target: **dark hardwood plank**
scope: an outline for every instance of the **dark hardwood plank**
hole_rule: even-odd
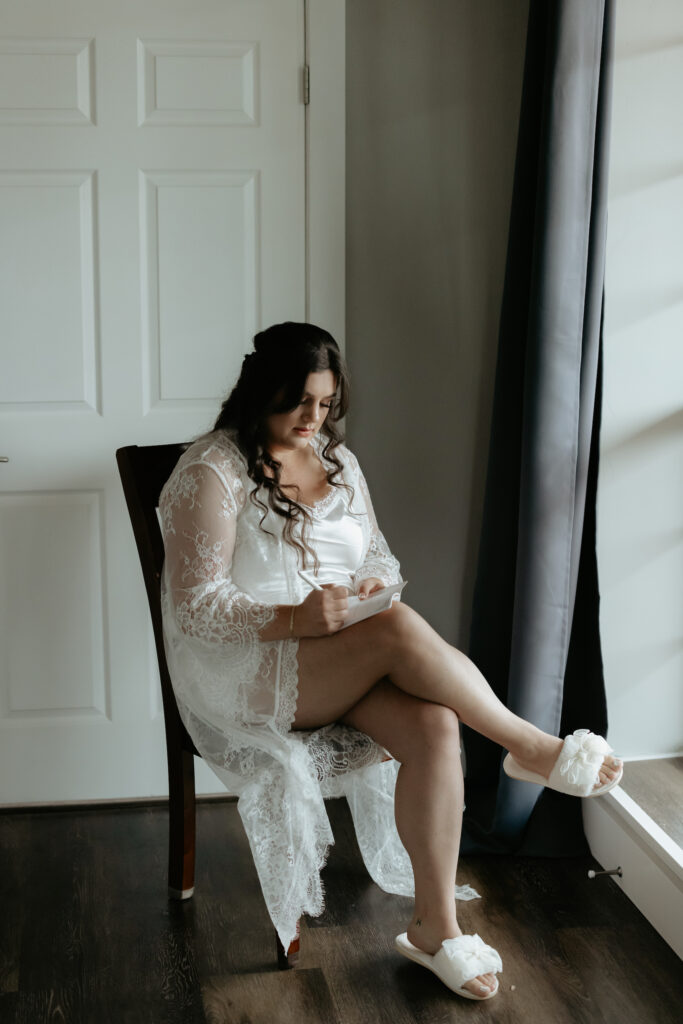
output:
[[[675,1024],[683,1004],[683,977],[679,960],[610,878],[587,879],[591,858],[541,859],[505,857],[468,857],[460,864],[459,881],[471,883],[484,898],[457,904],[462,930],[476,933],[500,951],[504,965],[498,997],[486,1003],[466,1002],[451,994],[427,971],[402,959],[393,948],[393,936],[406,928],[412,901],[382,893],[365,874],[345,801],[329,801],[328,809],[337,840],[324,871],[328,907],[318,920],[303,920],[300,968],[293,972],[277,972],[274,936],[235,802],[199,804],[197,886],[192,901],[168,902],[166,892],[167,817],[164,807],[127,807],[0,813],[0,848],[4,867],[0,875],[0,1020],[5,1024],[81,1024],[204,1024],[215,1021],[324,1022],[332,1024],[442,1024],[466,1019],[498,1024]]]
[[[657,956],[651,956],[647,945],[638,956],[640,925],[621,927],[618,937],[612,928],[568,928],[559,930],[558,937],[565,953],[581,976],[584,991],[591,1004],[599,1010],[599,1019],[607,1024],[620,1024],[625,1021],[642,1022],[648,1024],[681,1018],[680,987],[677,996],[672,992],[667,968],[661,965]]]
[[[44,1024],[87,1024],[87,1018],[84,1013],[79,994],[75,987],[66,987],[42,991],[38,990],[21,993],[17,993],[10,1005],[0,1000],[1,1019],[4,1024]]]
[[[197,818],[197,886],[192,900],[196,913],[198,951],[204,970],[204,977],[252,971],[265,972],[277,970],[275,935],[262,895],[248,842],[235,803],[199,804]]]
[[[191,948],[192,907],[177,912],[166,900],[165,873],[166,815],[143,807],[121,811],[67,811],[27,814],[28,842],[22,853],[21,873],[26,882],[18,891],[23,901],[19,998],[15,1009],[16,1019],[32,1021],[76,1018],[75,1006],[87,1022],[119,1022],[124,1019],[145,1021],[158,1020],[204,1022],[199,984]],[[60,1019],[54,1007],[68,998],[72,1009]],[[15,897],[15,908],[22,905]]]
[[[133,814],[123,810],[101,819],[94,828],[90,825],[90,862],[86,883],[89,887],[90,913],[85,913],[88,928],[84,970],[91,983],[87,1001],[95,1020],[112,1023],[124,1019],[204,1024],[196,951],[196,909],[192,902],[180,903],[167,900],[166,878],[167,821],[165,813],[155,809],[140,808]],[[141,1001],[136,1005],[136,992]]]
[[[19,993],[11,995],[11,1003],[0,996],[0,1021],[4,1024],[99,1024],[103,1022],[121,1024],[187,1024],[204,1023],[206,1019],[200,1004],[199,1017],[179,1007],[145,995],[125,992],[111,993],[106,1001],[84,1000],[77,986],[55,990]]]
[[[8,820],[0,832],[0,905],[0,995],[18,991],[23,921],[24,916],[17,894],[24,891],[28,883],[23,871],[24,859],[23,852],[29,844],[28,825],[22,818],[13,818]]]
[[[204,1006],[208,1024],[312,1024],[344,1024],[344,1017],[339,1017],[322,970],[316,969],[299,969],[285,972],[236,974],[210,978],[203,987]]]

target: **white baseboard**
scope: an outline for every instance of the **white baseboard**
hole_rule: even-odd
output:
[[[622,867],[622,877],[615,875],[611,876],[651,924],[678,955],[683,959],[683,850],[619,786],[603,797],[582,800],[584,828],[591,852],[604,869]]]

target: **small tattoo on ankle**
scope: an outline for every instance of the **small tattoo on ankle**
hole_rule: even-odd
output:
[[[422,923],[421,921],[422,920],[418,918],[416,921],[416,927],[420,927]]]

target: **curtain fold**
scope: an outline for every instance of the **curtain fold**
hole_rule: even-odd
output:
[[[607,720],[600,642],[595,523],[601,396],[601,353],[613,21],[612,0],[531,0],[498,356],[486,491],[469,652],[501,700],[515,713],[556,736],[584,726],[605,736]],[[465,726],[466,802],[461,852],[513,852],[540,855],[569,855],[587,852],[579,801],[508,778],[501,769],[502,753],[498,746]]]

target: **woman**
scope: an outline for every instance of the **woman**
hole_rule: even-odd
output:
[[[507,773],[581,795],[599,795],[617,783],[622,772],[604,739],[582,732],[562,742],[512,714],[497,698],[474,665],[403,602],[344,629],[350,592],[363,599],[400,579],[399,567],[377,526],[366,484],[355,457],[342,444],[337,425],[348,409],[348,378],[337,346],[328,332],[308,324],[284,323],[259,333],[212,431],[185,451],[162,493],[160,505],[166,555],[162,594],[168,663],[181,714],[198,749],[229,789],[240,794],[238,803],[269,911],[286,949],[301,913],[320,914],[323,904],[319,875],[332,839],[322,797],[347,795],[363,858],[373,879],[387,891],[416,897],[413,918],[396,942],[398,951],[434,971],[451,989],[470,999],[490,998],[498,989],[499,955],[476,936],[461,936],[454,899],[478,896],[471,888],[455,886],[463,803],[458,719],[510,750],[504,766]]]

